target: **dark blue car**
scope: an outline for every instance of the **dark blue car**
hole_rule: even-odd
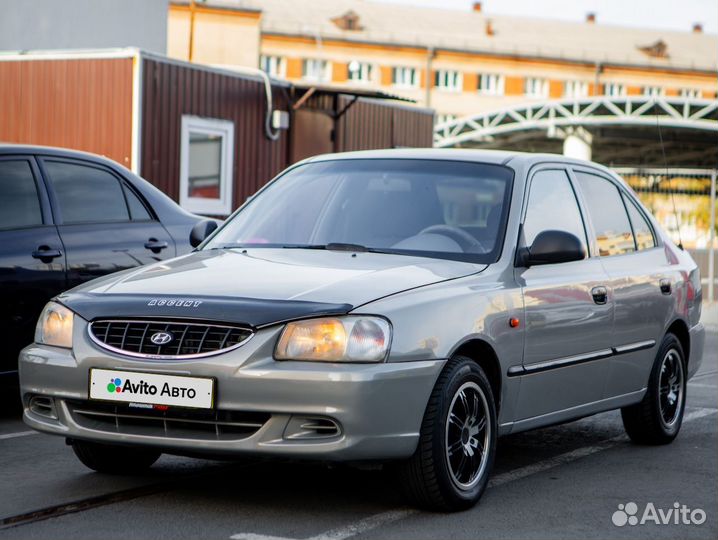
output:
[[[177,256],[190,251],[190,231],[205,219],[185,211],[166,195],[149,183],[113,161],[95,155],[63,149],[33,146],[0,145],[0,296],[4,305],[0,315],[0,341],[4,345],[0,360],[0,375],[14,375],[17,368],[17,355],[21,348],[32,342],[35,324],[44,304],[55,295],[85,281],[113,272]]]

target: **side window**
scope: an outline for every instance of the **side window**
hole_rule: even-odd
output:
[[[651,228],[643,214],[639,210],[633,200],[628,196],[623,193],[623,198],[625,203],[633,230],[636,242],[636,246],[638,250],[643,250],[652,248],[656,245],[654,236]]]
[[[54,161],[45,161],[44,165],[50,178],[61,212],[63,223],[67,224],[89,222],[106,222],[129,221],[129,213],[119,180],[110,173],[97,168],[73,163]]]
[[[546,230],[556,230],[568,232],[580,239],[586,251],[586,235],[578,204],[567,174],[564,170],[541,170],[534,175],[531,182],[527,210],[523,226],[524,235],[527,246],[531,246],[537,235]]]
[[[152,220],[152,218],[144,204],[134,192],[127,185],[123,184],[123,188],[126,198],[130,213],[130,216],[133,221],[147,221]]]
[[[613,256],[635,251],[635,245],[631,227],[619,190],[612,182],[602,177],[592,174],[576,172],[576,176],[587,206],[596,236],[596,240],[600,256]]]
[[[42,214],[35,181],[29,161],[24,160],[0,161],[0,229],[9,229],[35,226],[42,224]]]

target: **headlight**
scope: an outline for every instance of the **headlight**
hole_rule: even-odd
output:
[[[378,317],[349,316],[337,318],[321,318],[288,323],[282,333],[275,350],[275,360],[293,360],[339,362],[379,362],[385,359],[391,342],[391,328],[387,321]]]
[[[42,311],[36,327],[34,340],[36,343],[68,348],[72,348],[73,321],[74,313],[62,305],[53,302],[49,302]]]

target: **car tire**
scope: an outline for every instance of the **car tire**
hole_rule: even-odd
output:
[[[131,474],[144,471],[150,467],[157,461],[161,454],[157,451],[140,448],[122,446],[108,445],[85,441],[73,440],[71,444],[75,454],[85,466],[98,472],[109,474]]]
[[[671,443],[677,436],[681,426],[685,408],[686,390],[686,364],[683,349],[677,337],[669,332],[664,338],[659,348],[649,379],[646,394],[641,402],[621,409],[623,425],[633,443],[647,445],[659,445]]]
[[[496,409],[491,386],[482,368],[468,357],[455,356],[446,365],[433,389],[423,418],[418,445],[414,455],[397,466],[398,479],[405,495],[414,505],[424,509],[442,511],[457,511],[469,508],[477,503],[486,487],[495,456],[497,436],[497,422]]]

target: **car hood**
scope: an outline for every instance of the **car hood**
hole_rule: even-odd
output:
[[[183,257],[104,277],[75,288],[57,299],[88,320],[100,317],[136,317],[140,316],[187,317],[221,320],[260,326],[295,318],[324,314],[340,314],[376,299],[411,289],[480,272],[487,265],[446,260],[388,254],[316,250],[259,248],[199,251]]]

